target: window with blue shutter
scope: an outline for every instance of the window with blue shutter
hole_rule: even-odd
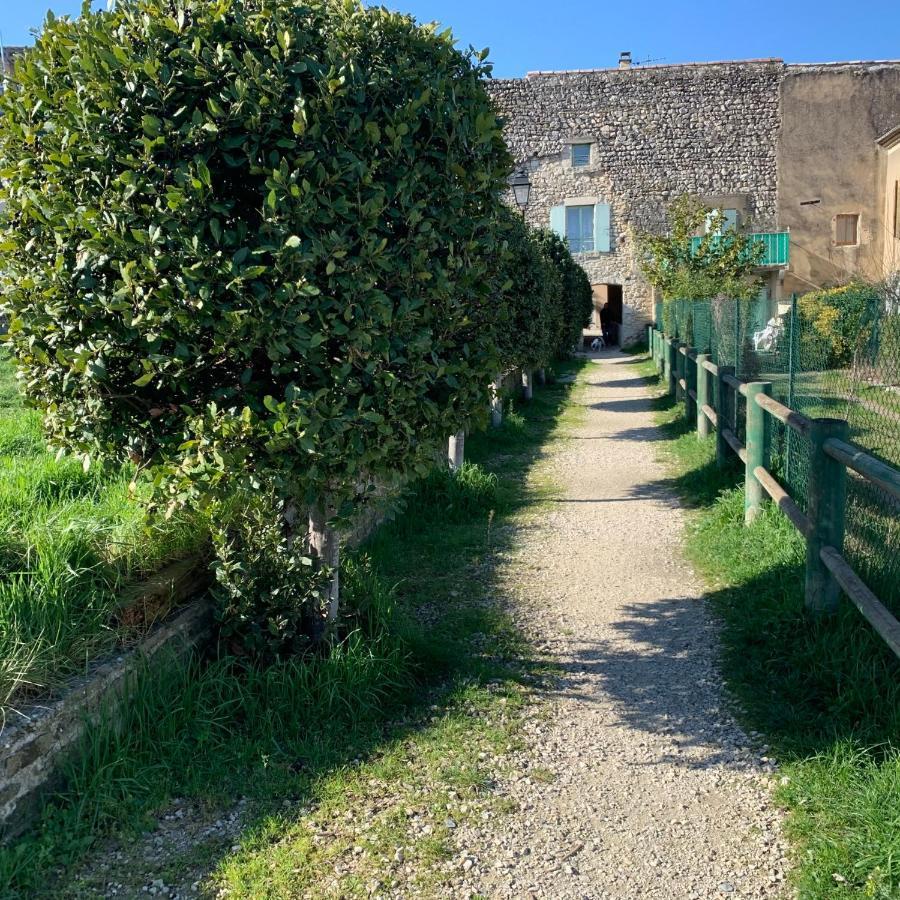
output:
[[[594,233],[595,206],[570,206],[565,208],[566,220],[566,234],[571,252],[576,253],[593,251],[595,246]]]
[[[584,167],[589,165],[591,160],[591,145],[588,143],[583,143],[579,144],[573,144],[571,148],[571,161],[573,167]]]

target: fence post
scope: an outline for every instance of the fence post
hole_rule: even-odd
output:
[[[648,325],[648,333],[647,331],[648,339],[648,350],[652,356],[653,344],[653,325]]]
[[[688,346],[685,349],[684,363],[686,390],[685,391],[685,417],[690,424],[694,424],[696,420],[697,410],[697,403],[691,395],[691,389],[696,393],[698,381],[698,372],[695,359],[691,355],[695,348]]]
[[[457,471],[462,467],[464,460],[465,431],[460,431],[455,434],[450,436],[448,444],[448,460],[449,466],[452,471]]]
[[[665,358],[666,362],[666,376],[667,390],[669,395],[675,395],[676,391],[676,373],[677,357],[676,340],[673,338],[667,338],[665,350],[666,352]]]
[[[795,402],[795,389],[796,381],[795,377],[798,354],[795,349],[795,341],[800,341],[797,329],[797,294],[793,293],[791,299],[791,306],[789,336],[788,365],[788,377],[789,375],[787,405],[792,409],[796,409]],[[790,484],[793,478],[794,470],[793,460],[796,441],[792,428],[788,428],[786,433],[785,468],[786,481]]]
[[[676,402],[683,402],[683,390],[681,386],[681,381],[684,376],[684,365],[683,363],[684,357],[681,352],[681,348],[685,345],[680,341],[676,340],[674,344],[675,360],[675,394]]]
[[[709,378],[710,374],[703,365],[710,360],[710,354],[702,353],[696,356],[696,378],[697,408],[696,412],[697,420],[697,435],[699,440],[705,440],[709,435],[711,423],[703,410],[704,406],[709,404]]]
[[[838,604],[840,587],[821,559],[820,550],[829,545],[841,553],[844,539],[847,473],[845,466],[827,455],[824,446],[827,440],[834,438],[846,441],[849,437],[849,422],[840,419],[814,418],[810,436],[810,471],[808,487],[808,515],[813,527],[807,542],[805,593],[806,609],[814,615],[819,616],[835,612]]]
[[[760,513],[765,495],[764,488],[755,475],[756,467],[769,468],[769,430],[766,412],[757,404],[756,399],[759,395],[771,396],[772,386],[770,382],[752,382],[747,384],[746,402],[746,458],[745,481],[745,524],[750,526]]]
[[[730,427],[731,421],[730,409],[735,405],[730,393],[731,389],[724,379],[726,375],[734,376],[735,367],[719,365],[717,380],[718,395],[717,414],[718,423],[717,432],[717,464],[719,468],[726,468],[729,464],[729,456],[731,449],[724,437],[724,430]]]
[[[502,398],[503,380],[503,376],[499,375],[491,382],[490,397],[491,423],[492,427],[501,427],[503,419],[503,402]]]
[[[522,396],[525,401],[531,401],[533,398],[533,386],[534,382],[533,371],[532,369],[523,369],[521,373]]]

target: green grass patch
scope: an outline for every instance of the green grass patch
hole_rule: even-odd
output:
[[[795,884],[803,900],[839,900],[854,897],[897,898],[900,894],[900,664],[847,599],[835,617],[818,623],[806,615],[803,602],[804,541],[781,513],[770,505],[750,528],[744,526],[743,474],[738,465],[723,472],[716,467],[714,438],[701,443],[668,396],[656,401],[664,438],[662,449],[672,484],[687,506],[695,508],[686,535],[686,553],[711,586],[708,595],[721,620],[723,672],[747,728],[763,735],[787,780],[777,795],[789,811],[787,830],[795,845]],[[641,362],[639,369],[651,384],[657,383],[653,363]]]
[[[543,486],[530,474],[544,447],[571,419],[571,385],[552,385],[535,392],[535,401],[509,417],[504,427],[467,438],[468,463],[458,475],[440,470],[410,488],[396,516],[344,562],[344,615],[350,636],[329,656],[288,660],[263,670],[247,670],[229,659],[199,660],[142,673],[132,685],[122,722],[93,730],[89,741],[67,770],[64,790],[46,809],[39,827],[13,848],[0,848],[0,880],[24,897],[41,888],[51,896],[96,896],[115,878],[136,894],[147,880],[163,877],[170,883],[204,872],[207,891],[227,888],[240,897],[365,896],[372,886],[400,879],[428,894],[451,863],[452,826],[491,807],[489,786],[503,751],[516,744],[523,703],[545,664],[534,661],[495,598],[498,561],[513,539],[515,522],[543,501]],[[163,861],[132,851],[176,797],[209,809],[212,819],[227,812],[246,797],[238,848],[212,838]],[[91,863],[105,839],[124,854],[115,873]]]
[[[42,440],[39,414],[23,407],[10,360],[0,355],[0,713],[27,703],[29,697],[55,687],[101,653],[114,647],[123,635],[111,628],[111,615],[123,585],[152,573],[166,562],[192,552],[202,541],[202,534],[191,517],[183,516],[158,524],[129,493],[132,470],[95,467],[86,472],[79,461],[69,458],[55,459]]]

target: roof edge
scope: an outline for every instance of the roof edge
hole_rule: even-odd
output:
[[[900,145],[900,125],[898,125],[876,139],[876,143],[886,149],[890,149],[897,145]]]
[[[526,72],[525,78],[545,76],[568,75],[614,72],[630,73],[651,70],[679,68],[710,67],[732,65],[745,65],[784,64],[784,59],[776,57],[735,60],[725,60],[641,65],[635,64],[627,68],[622,68],[615,66],[580,69],[552,70],[535,70]],[[513,78],[497,80],[521,80]]]

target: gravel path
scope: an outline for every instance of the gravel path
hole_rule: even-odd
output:
[[[451,896],[585,898],[785,897],[785,848],[780,835],[780,816],[768,797],[776,763],[733,720],[717,669],[717,626],[703,602],[701,585],[680,554],[683,518],[655,458],[658,447],[647,391],[622,354],[606,353],[589,365],[578,398],[587,409],[582,423],[565,439],[555,444],[540,476],[550,475],[560,487],[549,514],[522,529],[509,579],[524,597],[528,624],[564,670],[546,705],[549,715],[532,717],[527,725],[531,747],[515,761],[517,773],[498,786],[517,809],[510,816],[458,830],[461,873],[449,886]]]

